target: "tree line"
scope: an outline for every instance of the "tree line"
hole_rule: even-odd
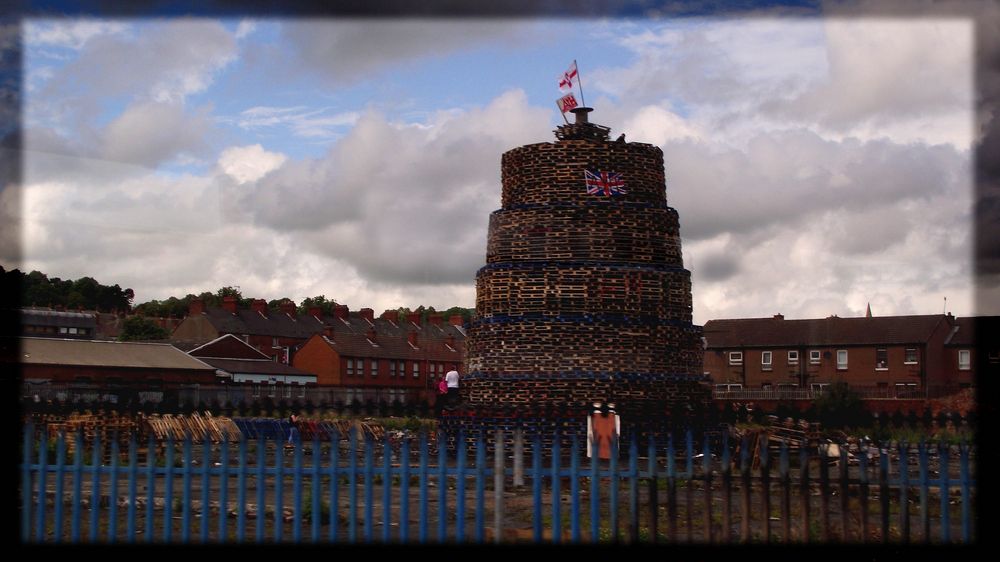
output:
[[[197,294],[190,293],[182,297],[173,296],[162,300],[152,300],[133,306],[135,295],[131,288],[122,289],[119,285],[103,285],[91,277],[65,280],[36,271],[26,274],[17,269],[9,271],[0,266],[0,292],[3,296],[3,308],[17,308],[31,306],[73,309],[96,310],[102,312],[132,312],[140,316],[164,318],[182,318],[187,315],[192,300],[200,299],[209,307],[221,306],[225,297],[236,297],[239,308],[250,308],[252,299],[243,296],[238,286],[224,286],[213,292],[207,291]],[[322,294],[304,299],[297,306],[298,314],[306,314],[312,307],[318,307],[324,315],[332,315],[337,302]],[[422,322],[426,322],[431,314],[439,313],[434,307],[421,305],[414,309],[403,307],[396,309],[402,318],[413,311],[419,313]],[[445,319],[458,314],[467,322],[473,317],[474,309],[455,306],[440,312]],[[268,301],[267,305],[270,310],[279,311],[282,303],[291,300],[288,296]]]

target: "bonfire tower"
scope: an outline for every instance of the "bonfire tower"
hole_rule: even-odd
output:
[[[501,165],[502,187],[501,208],[490,215],[485,266],[477,272],[476,316],[468,327],[466,368],[461,384],[462,407],[444,414],[441,425],[447,432],[521,428],[559,431],[564,435],[586,435],[586,417],[595,401],[614,402],[622,418],[623,438],[628,432],[661,433],[664,425],[681,414],[690,423],[692,412],[707,406],[710,396],[702,368],[701,328],[692,324],[691,273],[683,267],[678,213],[667,204],[663,152],[654,145],[609,139],[610,128],[588,122],[589,108],[574,108],[575,122],[557,127],[554,142],[525,145],[504,153]]]

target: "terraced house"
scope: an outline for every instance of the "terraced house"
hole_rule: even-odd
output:
[[[705,349],[704,367],[715,386],[716,393],[746,390],[801,391],[820,391],[834,382],[845,382],[853,388],[875,395],[907,397],[931,397],[944,392],[973,385],[975,374],[975,318],[958,319],[949,314],[931,315],[843,318],[833,316],[821,319],[787,320],[779,314],[769,318],[709,320],[704,327]]]

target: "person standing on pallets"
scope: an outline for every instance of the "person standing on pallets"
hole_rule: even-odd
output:
[[[453,409],[458,406],[459,398],[459,375],[458,371],[453,369],[447,372],[445,376],[445,380],[447,388],[446,408]]]

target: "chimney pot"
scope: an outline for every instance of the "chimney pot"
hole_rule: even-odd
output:
[[[779,313],[773,316],[774,319],[779,320],[783,320],[784,318],[783,314]]]
[[[366,333],[366,337],[370,340],[374,342],[376,339],[377,334],[374,328],[369,328]]]
[[[308,314],[318,319],[321,318],[322,312],[321,307],[315,306],[308,308]]]
[[[575,124],[579,125],[582,124],[588,124],[589,122],[588,113],[594,110],[588,107],[578,107],[571,110],[571,111],[575,116]]]
[[[223,308],[232,314],[235,314],[237,311],[237,298],[231,295],[223,297]]]
[[[374,323],[374,313],[373,309],[369,308],[363,308],[359,310],[359,315],[363,318],[370,322]]]
[[[252,310],[255,312],[266,314],[267,312],[267,302],[263,299],[254,299],[251,304]]]
[[[349,310],[348,306],[344,305],[336,305],[334,308],[334,316],[339,319],[347,320],[349,315]]]
[[[407,314],[407,320],[412,323],[418,326],[420,325],[420,312],[411,312]]]
[[[199,298],[195,298],[190,301],[189,306],[189,315],[195,315],[202,314],[205,310],[204,300]]]
[[[387,310],[382,313],[381,318],[385,320],[389,321],[397,325],[399,321],[399,314],[398,310]]]
[[[324,323],[323,328],[323,335],[329,339],[333,339],[334,337],[334,331],[332,326]]]
[[[282,301],[280,306],[282,313],[288,314],[290,316],[296,316],[296,306],[294,302],[286,299],[287,300]]]
[[[430,315],[429,314],[429,319],[430,323],[436,326],[440,326],[442,323],[442,315],[440,314],[435,313]]]
[[[408,342],[415,347],[417,347],[417,340],[418,336],[417,332],[413,331],[412,331],[408,333]]]
[[[454,326],[462,326],[464,323],[462,315],[451,315],[449,321],[450,324]]]

